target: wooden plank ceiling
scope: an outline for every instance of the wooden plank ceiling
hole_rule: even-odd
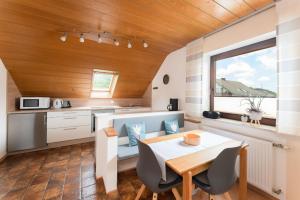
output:
[[[272,0],[129,0],[0,0],[0,56],[11,74],[23,96],[77,97],[88,98],[90,94],[92,71],[95,68],[116,71],[120,73],[114,96],[116,98],[141,97],[152,80],[166,55],[175,50],[184,46],[189,42],[253,12],[271,3]],[[120,39],[121,44],[117,47],[110,44],[100,44],[89,39],[84,43],[79,43],[78,37],[71,35],[65,44],[59,40],[62,31],[77,32],[95,32],[106,31],[111,33],[118,38],[138,38],[133,40],[133,48],[128,50],[126,42]],[[149,44],[149,49],[142,48],[140,39],[145,39]]]

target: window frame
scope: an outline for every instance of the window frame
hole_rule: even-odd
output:
[[[92,73],[91,90],[91,98],[111,98],[114,92],[115,88],[119,75],[119,73],[117,72],[105,70],[95,69],[93,69]],[[110,85],[108,89],[94,89],[94,82],[95,74],[106,74],[113,75],[112,79],[110,83]]]
[[[215,55],[210,57],[210,110],[214,112],[214,100],[216,88],[216,62],[224,59],[249,53],[260,50],[269,48],[277,46],[276,45],[276,38],[273,38],[266,40],[249,45],[232,50]],[[241,114],[237,114],[224,112],[221,112],[221,117],[224,118],[241,121],[240,120],[240,118]],[[276,126],[276,119],[263,117],[261,121],[261,124],[272,126]]]

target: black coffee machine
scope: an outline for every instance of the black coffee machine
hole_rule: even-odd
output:
[[[168,110],[171,111],[178,111],[178,99],[173,98],[175,99],[171,98],[170,101],[170,103],[167,107]]]

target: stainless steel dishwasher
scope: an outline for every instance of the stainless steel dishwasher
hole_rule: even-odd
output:
[[[12,152],[20,150],[24,150],[47,146],[47,121],[46,119],[47,115],[46,111],[41,113],[39,112],[37,113],[16,113],[8,115],[8,148],[8,152]]]

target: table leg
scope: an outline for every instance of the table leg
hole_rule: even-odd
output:
[[[240,169],[239,186],[239,200],[246,200],[247,198],[247,149],[245,148],[241,148],[240,153]]]
[[[190,171],[183,173],[183,200],[192,200],[192,175],[191,171]]]

